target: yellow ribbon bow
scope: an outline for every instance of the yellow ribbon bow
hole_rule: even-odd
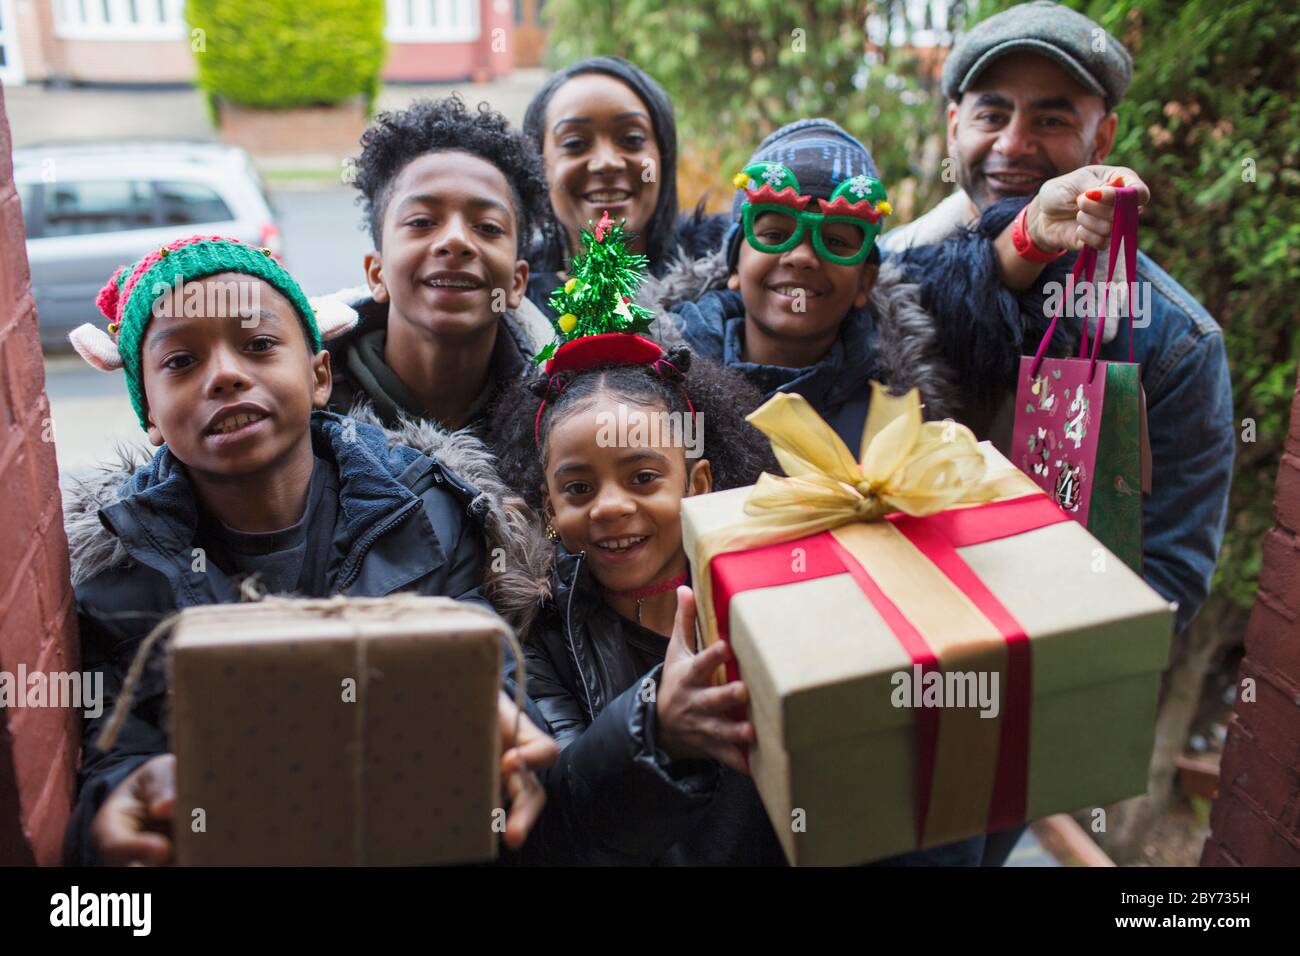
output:
[[[774,453],[788,477],[761,475],[745,506],[745,511],[770,530],[799,531],[799,537],[838,527],[851,521],[876,520],[894,511],[922,517],[962,503],[980,503],[996,497],[997,487],[986,480],[986,461],[971,430],[955,422],[923,421],[919,393],[915,389],[900,397],[891,395],[884,386],[872,381],[872,395],[861,444],[860,458],[855,460],[844,443],[801,395],[779,393],[746,418],[769,437]]]
[[[972,431],[953,421],[923,421],[918,390],[894,397],[880,383],[872,382],[872,395],[862,437],[860,458],[855,460],[842,440],[801,395],[778,393],[746,418],[767,436],[786,477],[762,473],[743,507],[750,519],[703,532],[693,547],[694,579],[706,643],[711,643],[717,634],[708,565],[718,555],[802,538],[858,521],[875,521],[894,511],[916,516],[930,515],[952,507],[977,504],[1038,490],[1014,469],[989,476],[984,456]]]

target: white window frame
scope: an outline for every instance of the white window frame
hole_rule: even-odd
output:
[[[463,43],[477,41],[481,34],[479,0],[385,0],[385,39],[390,43]],[[408,17],[408,6],[412,15]]]
[[[12,86],[21,85],[26,82],[17,24],[15,17],[15,4],[10,0],[0,0],[0,20],[3,24],[3,39],[6,62],[6,66],[0,66],[0,82]]]
[[[130,15],[130,0],[53,0],[55,36],[63,39],[109,41],[151,41],[183,39],[188,37],[189,31],[184,19],[184,0],[135,0],[138,21],[132,22]],[[109,15],[105,19],[105,5]],[[160,20],[160,2],[163,7]]]

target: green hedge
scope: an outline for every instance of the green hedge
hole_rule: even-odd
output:
[[[247,106],[270,108],[339,103],[361,93],[370,104],[376,94],[385,53],[383,3],[379,0],[314,0],[308,3],[289,0],[188,0],[185,11],[197,66],[199,86],[211,96]]]

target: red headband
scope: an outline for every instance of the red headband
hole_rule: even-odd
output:
[[[676,367],[667,359],[667,354],[660,345],[637,335],[625,333],[605,333],[575,339],[559,347],[542,369],[550,377],[535,419],[535,443],[540,449],[540,422],[548,400],[553,395],[558,398],[568,386],[570,379],[559,376],[563,373],[574,373],[603,366],[632,365],[646,366],[665,379],[665,368],[680,374]],[[683,385],[682,392],[691,415],[695,414],[689,395]]]

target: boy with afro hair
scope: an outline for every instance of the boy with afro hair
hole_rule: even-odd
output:
[[[336,377],[329,408],[344,414],[356,412],[393,430],[403,418],[433,423],[449,431],[470,428],[484,437],[501,384],[518,379],[529,367],[528,358],[554,335],[550,324],[525,297],[530,268],[521,253],[545,211],[546,185],[539,157],[501,114],[482,104],[473,112],[456,96],[438,100],[418,100],[402,111],[381,113],[361,137],[362,152],[352,163],[352,183],[357,187],[374,248],[364,259],[366,286],[333,294],[361,314],[358,329],[330,345]]]

